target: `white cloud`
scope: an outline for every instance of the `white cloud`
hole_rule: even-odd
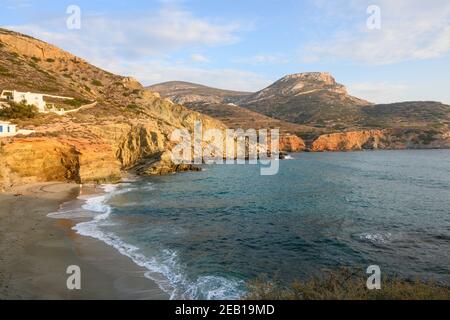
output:
[[[342,19],[346,19],[344,28],[337,29],[330,40],[307,44],[304,49],[306,57],[325,60],[341,59],[379,65],[395,63],[411,60],[437,58],[450,53],[450,2],[446,0],[423,1],[419,0],[379,0],[375,3],[381,8],[381,30],[369,30],[366,26],[366,19],[369,17],[366,12],[367,7],[374,1],[349,1],[338,0],[326,5],[322,1],[316,0],[316,3],[330,15],[345,11],[348,16],[338,15]]]
[[[194,16],[191,12],[175,7],[164,7],[157,13],[146,13],[139,16],[130,17],[125,15],[118,18],[103,16],[82,15],[81,30],[67,30],[65,18],[57,19],[24,25],[5,27],[28,34],[89,58],[103,52],[105,56],[120,56],[130,58],[155,55],[162,55],[191,46],[217,46],[233,44],[239,41],[238,33],[247,27],[237,22],[229,22],[221,23],[213,22]]]
[[[195,62],[206,63],[211,61],[205,56],[201,54],[195,53],[190,56],[191,61]]]
[[[271,83],[271,80],[253,72],[231,69],[207,69],[194,67],[184,63],[174,64],[169,61],[161,60],[153,60],[151,61],[139,61],[115,65],[113,61],[108,67],[108,70],[112,70],[119,74],[128,75],[132,75],[136,77],[145,85],[150,85],[162,82],[176,80],[185,81],[203,84],[224,89],[247,91],[255,92],[265,87]]]
[[[239,33],[248,29],[249,25],[231,21],[222,22],[212,21],[195,16],[190,12],[174,6],[172,1],[164,2],[162,9],[155,14],[143,14],[138,17],[128,17],[124,16],[114,19],[102,15],[92,16],[82,15],[81,30],[67,30],[65,18],[43,21],[26,25],[12,26],[6,26],[6,28],[27,34],[55,45],[85,59],[91,63],[112,72],[123,75],[132,75],[147,85],[170,80],[182,80],[202,83],[229,89],[252,90],[259,89],[268,83],[266,79],[255,73],[231,69],[206,69],[194,67],[195,63],[208,63],[209,58],[199,53],[193,53],[188,61],[175,62],[169,58],[170,54],[185,49],[227,45],[233,44],[239,41]]]

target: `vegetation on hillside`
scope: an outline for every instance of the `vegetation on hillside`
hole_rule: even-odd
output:
[[[0,118],[9,119],[30,119],[35,118],[38,113],[38,111],[36,107],[32,105],[28,105],[25,103],[19,103],[9,102],[9,107],[5,107],[1,109],[0,110]]]
[[[344,268],[334,272],[328,272],[320,276],[316,276],[306,281],[300,280],[295,281],[290,287],[283,286],[278,280],[268,280],[267,277],[260,277],[248,284],[249,292],[245,298],[249,300],[446,300],[450,299],[450,288],[442,286],[432,281],[409,281],[394,277],[389,279],[382,279],[381,290],[368,290],[366,284],[367,278],[360,271],[356,272],[349,269]]]

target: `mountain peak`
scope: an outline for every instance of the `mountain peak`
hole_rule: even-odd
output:
[[[293,81],[291,80],[310,82],[322,82],[328,85],[332,85],[336,84],[336,80],[335,79],[330,73],[326,72],[308,72],[304,73],[299,73],[288,75],[281,79],[280,81]]]
[[[270,86],[257,93],[246,102],[251,103],[261,100],[270,99],[276,96],[290,97],[291,98],[298,96],[317,94],[326,92],[333,93],[342,97],[348,96],[348,92],[345,86],[336,82],[335,78],[330,73],[324,72],[309,72],[305,73],[300,73],[288,75],[282,78]]]

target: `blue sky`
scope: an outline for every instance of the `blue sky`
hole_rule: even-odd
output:
[[[449,76],[450,66],[450,2],[446,0],[425,1],[421,0],[277,0],[152,1],[136,0],[121,1],[91,0],[56,1],[52,0],[1,0],[0,25],[40,38],[82,57],[94,64],[118,74],[134,76],[146,85],[173,80],[190,81],[227,89],[254,91],[261,89],[287,74],[311,71],[329,71],[355,95],[376,102],[387,102],[411,100],[435,100],[450,103]],[[77,5],[81,10],[81,29],[69,30],[66,25],[69,15],[66,11],[69,5]],[[372,15],[366,11],[371,4],[380,8],[380,29],[369,29],[366,22]]]

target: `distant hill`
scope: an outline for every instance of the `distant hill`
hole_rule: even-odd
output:
[[[431,128],[443,130],[447,130],[450,123],[450,106],[437,102],[416,101],[377,105],[350,95],[344,85],[340,84],[328,73],[314,72],[294,74],[284,77],[268,87],[256,93],[248,93],[228,91],[193,84],[189,84],[181,88],[173,85],[178,82],[174,82],[148,87],[152,90],[158,91],[164,96],[184,104],[190,108],[200,111],[229,123],[239,119],[238,123],[244,127],[246,120],[250,125],[257,114],[283,121],[279,124],[283,127],[289,127],[288,123],[294,123],[302,126],[288,129],[302,136],[306,137],[324,132],[329,133],[357,130],[362,130],[400,128]],[[241,108],[256,112],[251,116]],[[231,103],[233,107],[225,106]]]
[[[239,100],[251,96],[251,92],[242,92],[226,90],[208,87],[203,85],[179,81],[171,81],[147,87],[151,91],[159,93],[162,97],[171,99],[173,102],[181,104],[191,109],[221,120],[225,124],[230,128],[239,129],[247,129],[251,128],[255,129],[280,128],[283,133],[287,133],[298,134],[308,132],[313,132],[320,133],[320,129],[315,128],[305,125],[300,125],[295,123],[273,118],[240,106],[236,104]]]
[[[181,104],[194,103],[226,103],[233,102],[236,98],[243,97],[250,95],[252,93],[226,90],[219,89],[193,83],[180,81],[171,81],[147,87],[147,89],[160,93],[162,96],[170,98],[174,102]]]
[[[427,101],[408,101],[410,102],[405,102],[386,104],[380,104],[361,109],[364,119],[361,125],[367,127],[376,127],[380,128],[391,127],[428,127],[447,128],[450,123],[450,106],[439,102]]]
[[[276,118],[325,129],[330,132],[335,132],[353,130],[362,130],[413,127],[446,127],[450,122],[450,106],[437,102],[416,101],[376,105],[366,101],[349,95],[345,86],[338,84],[329,73],[302,73],[286,76],[262,91],[239,99],[238,103],[244,107]]]
[[[372,104],[366,101],[349,95],[346,89],[343,85],[337,83],[333,77],[327,73],[313,72],[315,73],[304,73],[289,75],[279,80],[270,86],[254,94],[238,99],[238,103],[243,106],[254,111],[262,113],[269,116],[288,121],[318,127],[331,127],[340,128],[346,126],[350,123],[354,123],[358,121],[360,117],[359,111],[362,106],[368,106]]]

